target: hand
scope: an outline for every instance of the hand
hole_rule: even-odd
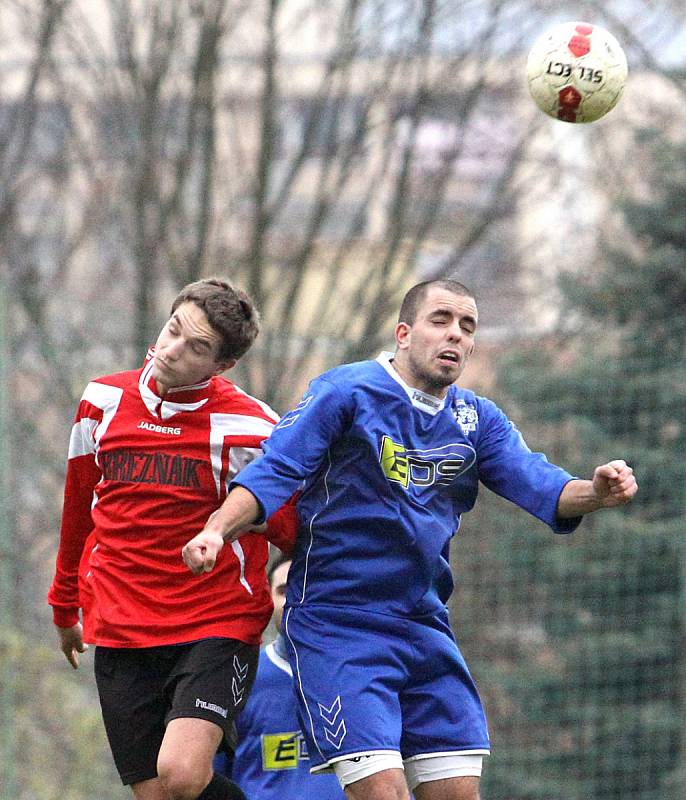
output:
[[[81,623],[78,623],[73,626],[68,628],[63,628],[56,625],[60,641],[60,648],[73,668],[78,670],[79,662],[78,654],[88,651],[88,645],[83,642],[83,631]]]
[[[631,467],[622,460],[615,460],[595,468],[592,483],[594,492],[605,508],[610,508],[620,506],[630,502],[638,490],[638,486]]]
[[[224,538],[218,533],[204,529],[186,544],[182,550],[182,558],[187,567],[196,575],[211,571],[215,565],[217,557],[224,545]]]

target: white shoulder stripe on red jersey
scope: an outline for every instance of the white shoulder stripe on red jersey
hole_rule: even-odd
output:
[[[253,436],[268,437],[271,433],[276,423],[259,417],[240,414],[213,413],[208,416],[210,416],[210,424],[212,432],[223,437],[232,436]]]
[[[269,437],[275,424],[267,420],[257,417],[239,414],[230,414],[216,413],[209,415],[210,423],[210,455],[213,475],[218,494],[221,497],[221,477],[223,469],[222,458],[226,438],[234,436],[242,439],[253,436],[260,440]],[[234,476],[230,475],[231,467],[229,464],[229,479]]]
[[[95,419],[96,425],[91,432],[91,436],[94,446],[93,452],[97,451],[99,441],[107,429],[119,406],[124,389],[99,382],[91,382],[87,386],[82,397],[82,407],[85,402],[98,409],[103,413]],[[80,407],[81,422],[89,421],[91,417],[83,414]]]
[[[226,480],[228,490],[228,483],[233,480],[237,473],[256,458],[262,455],[262,448],[231,447],[229,453],[229,467]]]
[[[94,454],[95,450],[94,432],[98,424],[98,420],[89,418],[79,419],[73,426],[70,437],[68,457],[70,459],[89,454]]]
[[[245,556],[242,547],[238,541],[233,541],[231,544],[232,549],[239,563],[240,572],[239,581],[250,595],[253,595],[253,591],[245,576]]]
[[[109,411],[114,412],[119,405],[124,389],[106,384],[93,381],[86,386],[82,399],[106,413]]]

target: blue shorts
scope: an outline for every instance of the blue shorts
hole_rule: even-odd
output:
[[[283,630],[288,647],[298,702],[301,727],[307,741],[313,770],[346,757],[383,752],[399,752],[404,760],[423,755],[457,753],[488,754],[490,748],[485,715],[476,687],[450,629],[447,614],[409,619],[330,606],[286,608]]]

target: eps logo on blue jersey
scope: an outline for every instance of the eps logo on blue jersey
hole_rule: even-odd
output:
[[[303,735],[299,732],[290,732],[267,734],[263,734],[261,738],[262,746],[262,757],[263,769],[269,771],[273,770],[296,769],[300,762],[309,760],[309,757]]]
[[[469,469],[476,461],[476,454],[473,448],[463,443],[453,443],[429,450],[407,450],[403,444],[395,442],[385,434],[382,439],[380,454],[380,465],[387,479],[400,484],[405,488],[411,486],[424,487],[434,485],[450,485],[455,478]]]

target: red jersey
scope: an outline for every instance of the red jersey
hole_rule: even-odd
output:
[[[239,469],[260,453],[260,445],[279,418],[269,407],[245,393],[225,378],[215,376],[203,384],[169,390],[163,398],[158,396],[149,361],[142,370],[124,372],[92,380],[83,394],[71,434],[56,574],[48,595],[56,625],[69,628],[79,620],[79,563],[83,554],[81,595],[88,599],[89,617],[85,632],[86,641],[108,647],[144,647],[188,642],[211,637],[228,637],[257,644],[273,610],[265,569],[268,556],[268,538],[282,550],[291,550],[295,537],[295,507],[287,505],[269,519],[267,534],[247,534],[224,547],[212,572],[195,577],[182,562],[181,547],[203,528],[210,514],[223,503],[229,482]],[[94,545],[89,557],[83,550],[89,534]]]

